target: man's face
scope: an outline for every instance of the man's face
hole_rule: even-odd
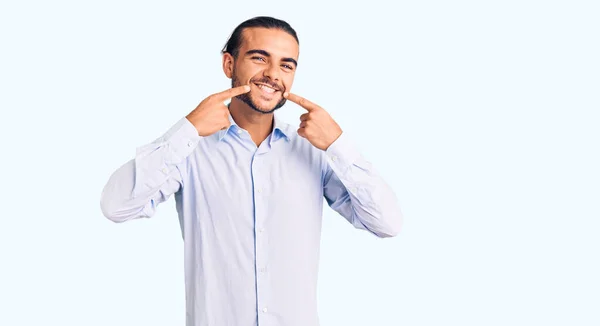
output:
[[[224,68],[232,81],[232,87],[248,84],[252,88],[249,92],[236,97],[256,111],[263,113],[270,113],[283,106],[287,100],[282,96],[286,90],[290,90],[293,83],[299,52],[298,44],[293,36],[282,30],[278,29],[254,28],[246,28],[242,34],[242,41],[238,56],[235,60],[228,54],[224,54]]]

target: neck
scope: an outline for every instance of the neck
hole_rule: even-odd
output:
[[[251,108],[245,103],[233,97],[229,106],[229,110],[233,119],[238,126],[249,132],[254,143],[258,146],[265,140],[272,131],[274,122],[274,113],[264,114],[256,111]]]

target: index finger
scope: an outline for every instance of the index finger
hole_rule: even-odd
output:
[[[224,101],[236,96],[246,93],[250,91],[250,86],[248,85],[243,85],[237,87],[231,88],[219,93],[214,94],[214,97],[218,99],[220,101]]]
[[[315,104],[304,98],[292,93],[287,93],[287,94],[286,98],[299,105],[309,111],[315,110],[319,108],[319,106]]]

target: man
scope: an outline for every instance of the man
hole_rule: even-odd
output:
[[[299,45],[296,33],[286,22],[269,17],[257,17],[244,22],[235,29],[224,49],[222,64],[225,75],[232,80],[232,88],[208,97],[157,140],[138,149],[135,158],[114,172],[102,192],[101,207],[104,215],[115,223],[153,215],[158,205],[174,194],[184,243],[187,326],[219,325],[293,325],[310,326],[319,324],[316,292],[323,200],[353,225],[379,237],[390,237],[399,233],[402,217],[394,193],[356,149],[341,128],[323,108],[290,92],[298,63]],[[307,110],[301,115],[298,129],[279,120],[273,112],[285,104],[289,99]]]

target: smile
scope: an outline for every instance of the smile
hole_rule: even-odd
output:
[[[254,84],[260,89],[264,92],[268,94],[272,94],[279,90],[273,88],[270,86],[263,84]]]

